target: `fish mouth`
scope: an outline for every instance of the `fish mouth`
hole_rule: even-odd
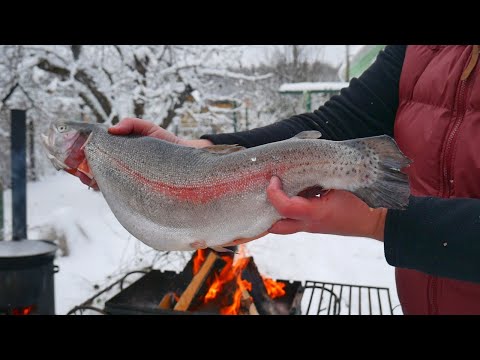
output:
[[[54,132],[50,130],[49,134],[48,135],[43,133],[41,135],[42,142],[45,148],[47,153],[47,157],[49,158],[56,170],[69,170],[70,168],[63,161],[59,159],[54,155],[56,152],[54,146],[54,136],[55,136]]]

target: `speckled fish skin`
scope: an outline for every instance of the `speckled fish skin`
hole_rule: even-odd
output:
[[[272,175],[280,177],[285,191],[290,197],[312,186],[351,191],[372,207],[403,208],[408,204],[409,190],[408,177],[399,170],[409,164],[409,160],[400,152],[392,138],[384,136],[337,142],[318,139],[320,132],[306,132],[290,139],[225,154],[219,154],[200,149],[181,146],[150,137],[114,136],[109,134],[105,127],[72,122],[61,122],[70,131],[92,132],[84,148],[88,163],[95,179],[110,208],[118,220],[133,236],[157,250],[173,250],[190,251],[197,247],[219,247],[236,239],[255,237],[269,229],[281,217],[267,199],[266,190]],[[49,136],[53,140],[52,132],[59,124],[52,124]]]

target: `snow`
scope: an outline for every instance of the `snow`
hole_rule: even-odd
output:
[[[28,235],[29,239],[48,239],[65,240],[68,245],[68,255],[63,256],[60,250],[54,263],[61,269],[55,276],[56,314],[65,314],[75,306],[80,304],[121,276],[132,270],[137,270],[155,264],[155,268],[181,271],[185,263],[191,255],[191,252],[170,254],[169,258],[159,261],[160,254],[134,238],[119,224],[100,193],[90,190],[69,174],[61,172],[44,177],[41,181],[27,184],[27,205]],[[282,236],[270,234],[247,245],[247,250],[254,258],[260,272],[275,279],[310,280],[385,287],[390,289],[395,314],[401,313],[394,282],[394,269],[387,264],[384,257],[382,244],[374,240],[315,234],[299,233],[294,235]],[[11,231],[11,206],[10,191],[5,191],[6,226],[7,240]]]
[[[256,76],[251,76],[233,72],[225,70],[211,69],[199,69],[199,73],[203,75],[213,75],[221,77],[227,77],[235,79],[239,79],[251,81],[255,81],[268,79],[274,76],[272,75],[274,74],[268,74]]]
[[[344,62],[346,54],[346,45],[306,45],[307,50],[306,58],[311,61],[318,60],[322,61],[337,67],[341,65]],[[243,52],[241,58],[241,63],[245,66],[257,65],[260,63],[268,61],[274,51],[284,46],[285,45],[248,45]],[[352,54],[357,52],[364,45],[350,45],[350,53]]]
[[[286,83],[281,85],[278,92],[305,92],[310,91],[308,92],[321,91],[338,91],[349,86],[349,82],[301,82],[297,83]]]

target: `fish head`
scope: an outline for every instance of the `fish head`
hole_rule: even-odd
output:
[[[50,125],[46,133],[42,135],[43,144],[47,152],[48,157],[56,169],[71,172],[79,167],[85,160],[84,148],[93,130],[94,124],[68,121],[53,121]]]

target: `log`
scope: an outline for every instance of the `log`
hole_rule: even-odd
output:
[[[242,292],[242,305],[246,310],[246,315],[259,315],[258,311],[256,307],[252,297],[248,291],[249,290],[243,289]]]
[[[173,307],[175,303],[175,294],[172,292],[168,292],[168,293],[164,295],[164,296],[158,305],[158,308],[163,309],[171,310]]]
[[[216,278],[220,274],[222,270],[226,265],[226,260],[224,260],[225,255],[233,258],[233,255],[227,254],[222,253],[220,254],[212,250],[208,250],[209,252],[213,252],[217,255],[217,259],[211,269],[209,275],[194,297],[190,305],[189,310],[192,311],[198,311],[215,312],[215,308],[211,301],[209,306],[205,307],[204,299],[210,287]],[[193,263],[190,269],[193,270]],[[208,251],[205,255],[208,256]]]
[[[242,273],[242,279],[243,279],[251,283],[252,287],[250,293],[253,298],[254,303],[258,313],[261,315],[272,315],[277,313],[275,303],[269,296],[264,284],[263,280],[254,261],[252,257],[249,257],[249,261]]]
[[[219,259],[221,260],[214,252],[210,252],[207,257],[205,261],[198,272],[194,277],[180,297],[175,306],[173,310],[180,311],[187,311],[194,298],[208,277],[216,261]]]

